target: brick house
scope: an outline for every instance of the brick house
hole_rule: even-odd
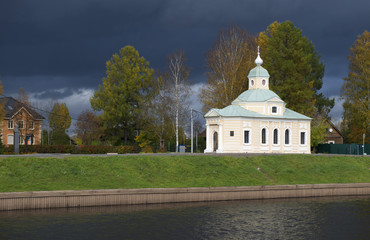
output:
[[[1,137],[3,145],[8,146],[14,144],[14,129],[16,123],[19,127],[20,143],[22,145],[26,144],[29,145],[36,145],[41,144],[42,127],[42,123],[45,118],[27,105],[22,103],[11,97],[0,97],[0,104],[4,106],[5,114],[4,119],[0,125]]]
[[[327,127],[325,139],[325,143],[328,144],[343,144],[343,135],[339,129],[329,120],[327,120]]]

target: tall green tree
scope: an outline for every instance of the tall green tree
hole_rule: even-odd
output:
[[[203,102],[203,111],[206,112],[212,108],[222,108],[227,106],[243,92],[248,89],[248,81],[247,76],[249,71],[255,66],[254,61],[257,54],[257,38],[248,33],[246,30],[235,25],[233,25],[228,28],[220,30],[217,38],[212,47],[206,54],[206,60],[208,71],[208,82],[202,90],[200,94],[201,101]]]
[[[90,99],[91,104],[93,109],[97,111],[102,111],[101,116],[107,136],[117,144],[124,142],[126,144],[129,138],[133,140],[133,134],[134,130],[143,128],[151,120],[146,117],[151,104],[151,100],[154,94],[154,70],[150,68],[149,63],[144,57],[140,56],[138,51],[133,46],[125,46],[106,63],[106,76],[99,88]]]
[[[313,43],[309,39],[302,35],[302,31],[293,25],[292,21],[286,21],[281,23],[275,22],[268,27],[265,32],[260,33],[259,38],[259,44],[261,48],[261,56],[264,62],[264,67],[269,71],[270,77],[270,88],[274,91],[287,103],[287,107],[298,112],[305,114],[312,117],[318,112],[321,115],[327,116],[334,104],[334,99],[328,99],[322,94],[318,92],[322,86],[325,67],[320,60],[320,55],[315,51]]]
[[[269,71],[270,77],[270,88],[275,92],[287,103],[287,107],[293,110],[311,117],[313,120],[311,126],[311,142],[313,146],[323,142],[325,135],[321,134],[323,127],[330,111],[334,105],[334,99],[330,99],[318,92],[322,88],[325,66],[320,60],[320,55],[316,52],[313,44],[309,39],[302,35],[302,30],[294,26],[291,21],[286,21],[281,23],[275,22],[268,27],[265,32],[260,33],[259,38],[259,44],[261,48],[261,56],[264,62],[264,67]]]
[[[50,138],[51,138],[50,144],[58,145],[62,145],[69,144],[69,137],[66,133],[67,129],[70,127],[71,123],[71,117],[69,113],[69,110],[66,104],[67,103],[55,103],[49,115],[48,119],[49,123],[49,127],[51,128]]]
[[[366,133],[366,143],[370,143],[370,67],[370,32],[366,31],[363,34],[359,35],[350,50],[350,55],[348,56],[349,64],[349,74],[344,80],[341,91],[341,95],[345,100],[343,104],[344,111],[343,118],[343,128],[346,140],[348,142],[362,143],[362,135]]]

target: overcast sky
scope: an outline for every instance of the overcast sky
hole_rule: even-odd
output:
[[[113,54],[126,45],[133,45],[151,64],[152,68],[164,68],[166,54],[178,49],[184,49],[191,69],[190,80],[196,93],[206,80],[204,55],[215,41],[219,30],[235,23],[254,35],[264,31],[272,22],[290,20],[312,41],[326,67],[322,92],[329,97],[338,97],[343,79],[348,73],[348,64],[347,57],[350,48],[358,35],[369,29],[370,23],[370,0],[364,0],[244,0],[106,0],[0,0],[0,74],[4,89],[4,95],[17,96],[20,87],[24,87],[34,102],[45,102],[51,99],[66,102],[73,118],[77,118],[78,114],[83,110],[90,107],[89,98],[98,87],[105,75],[105,63]],[[333,117],[340,118],[342,109],[338,101],[332,113]]]

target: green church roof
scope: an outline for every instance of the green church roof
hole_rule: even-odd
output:
[[[247,110],[242,107],[238,105],[230,105],[222,109],[212,109],[204,116],[206,117],[213,111],[215,111],[219,116],[226,117],[243,117],[258,118],[289,119],[309,120],[312,119],[302,114],[296,112],[287,108],[285,110],[284,114],[279,116],[280,115],[265,115],[255,112]]]
[[[258,65],[249,72],[248,78],[255,77],[270,77],[270,76],[267,70],[263,68],[264,67]]]
[[[251,89],[249,90],[248,90],[239,95],[235,101],[238,100],[242,102],[264,102],[273,98],[277,98],[277,99],[281,100],[281,99],[277,94],[270,90],[266,89]]]

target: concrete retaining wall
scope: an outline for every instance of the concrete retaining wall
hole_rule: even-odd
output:
[[[194,202],[211,201],[236,200],[259,199],[292,198],[312,197],[351,196],[370,195],[370,183],[359,183],[355,184],[326,184],[292,185],[262,186],[236,187],[189,188],[168,188],[134,189],[102,190],[62,191],[12,192],[14,193],[0,193],[0,210],[33,209],[42,209],[68,207],[103,206],[118,205],[143,204],[162,203]]]

